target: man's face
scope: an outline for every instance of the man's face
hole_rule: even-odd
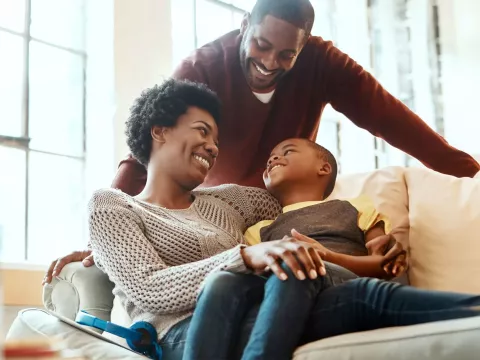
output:
[[[242,42],[240,48],[240,55],[241,65],[247,81],[252,90],[258,92],[268,92],[274,89],[279,80],[293,67],[300,52],[305,42],[305,31],[283,20],[267,15],[260,24],[250,24],[247,19],[244,20],[241,31],[243,35]]]
[[[272,151],[265,170],[263,174],[263,179],[267,190],[275,196],[278,195],[282,188],[301,183],[308,183],[313,180],[317,180],[318,176],[329,175],[331,171],[331,167],[306,140],[298,139],[289,139],[278,144]]]

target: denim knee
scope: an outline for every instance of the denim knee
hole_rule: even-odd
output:
[[[211,274],[206,278],[202,293],[206,293],[207,292],[212,295],[230,293],[234,292],[239,289],[238,284],[237,286],[239,274],[232,273],[227,271],[220,271]]]
[[[219,271],[208,276],[206,280],[200,296],[205,297],[211,297],[216,299],[237,297],[251,295],[252,293],[263,292],[263,288],[265,280],[255,275],[249,274],[234,273],[226,271]]]

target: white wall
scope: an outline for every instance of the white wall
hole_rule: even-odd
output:
[[[172,67],[172,49],[170,0],[114,0],[114,72],[115,82],[116,108],[114,120],[114,158],[116,164],[128,154],[128,149],[125,142],[124,129],[124,124],[134,99],[146,88],[162,81],[162,79],[170,75]]]
[[[480,67],[480,1],[464,0],[438,0],[440,13],[440,32],[442,44],[443,83],[445,128],[445,137],[453,145],[471,154],[480,154],[480,114],[478,106],[479,102]]]
[[[114,0],[88,0],[86,10],[86,47],[87,53],[86,80],[86,150],[86,198],[88,199],[91,192],[99,188],[110,186],[115,169],[113,144],[114,140],[114,135],[112,131],[114,124],[115,108],[113,58],[113,6]]]

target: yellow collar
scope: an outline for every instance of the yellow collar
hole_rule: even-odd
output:
[[[325,201],[304,201],[306,202],[301,202],[293,204],[286,206],[282,209],[282,212],[285,213],[291,211],[297,210],[305,207],[312,206],[323,202]]]

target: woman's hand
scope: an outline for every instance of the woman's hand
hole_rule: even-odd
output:
[[[283,261],[292,271],[295,275],[297,279],[302,280],[306,279],[305,272],[310,279],[316,279],[319,273],[322,276],[326,274],[325,266],[322,260],[321,253],[315,248],[314,244],[303,242],[293,238],[285,236],[282,240],[267,242],[244,248],[242,252],[243,259],[247,267],[256,272],[263,272],[268,267],[280,280],[285,280],[289,278],[278,262]]]
[[[43,280],[42,285],[47,284],[45,283],[50,283],[53,277],[58,275],[66,264],[73,262],[82,261],[83,265],[87,267],[94,265],[94,260],[93,255],[91,250],[85,250],[83,251],[75,251],[65,256],[55,260],[52,262]]]

